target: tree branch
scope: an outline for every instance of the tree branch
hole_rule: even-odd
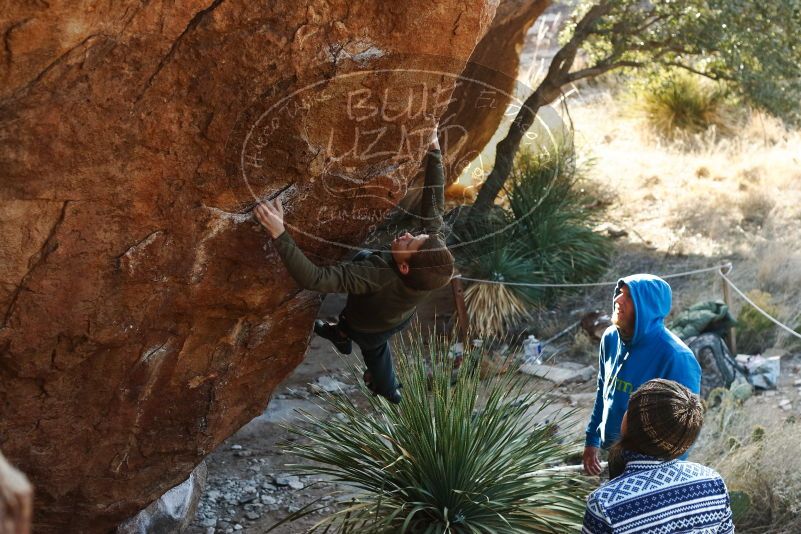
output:
[[[592,67],[585,68],[570,74],[568,78],[568,83],[574,82],[585,78],[598,76],[614,69],[626,67],[638,68],[643,67],[646,63],[630,60],[623,60],[612,63],[599,63]]]
[[[658,63],[663,66],[680,68],[715,81],[727,81],[732,82],[737,81],[736,78],[720,73],[704,72],[683,63],[672,61],[659,61]]]
[[[526,99],[511,125],[507,134],[496,146],[495,163],[492,170],[480,190],[468,217],[474,222],[485,215],[494,203],[512,169],[515,156],[525,133],[532,125],[539,109],[555,100],[560,94],[562,86],[568,83],[570,72],[580,45],[591,35],[598,20],[609,13],[613,6],[612,0],[603,0],[589,9],[578,23],[570,39],[555,55],[543,80],[534,92]]]

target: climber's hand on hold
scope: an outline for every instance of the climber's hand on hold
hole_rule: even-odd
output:
[[[284,218],[283,207],[279,197],[271,201],[259,202],[254,209],[254,213],[256,218],[259,222],[267,231],[273,239],[279,237],[285,230],[283,220]]]
[[[439,124],[436,122],[433,127],[431,135],[429,139],[429,145],[428,150],[439,150],[440,146],[438,136],[438,129]]]
[[[0,453],[0,532],[12,534],[29,534],[32,515],[33,489],[25,475],[10,465]]]

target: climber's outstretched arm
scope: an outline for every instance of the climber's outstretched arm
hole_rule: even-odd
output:
[[[339,293],[368,294],[378,291],[394,276],[391,269],[379,267],[368,261],[350,263],[345,262],[330,266],[320,267],[309,260],[286,231],[283,220],[283,208],[279,198],[273,201],[260,203],[254,208],[254,215],[273,239],[273,244],[291,275],[301,288],[326,293]]]
[[[28,534],[30,530],[32,511],[33,489],[25,475],[10,465],[0,452],[0,533]]]
[[[426,166],[425,181],[422,195],[420,212],[421,224],[425,232],[429,234],[440,233],[443,225],[444,201],[444,174],[442,162],[442,156],[438,139],[438,124],[433,130],[426,157]]]

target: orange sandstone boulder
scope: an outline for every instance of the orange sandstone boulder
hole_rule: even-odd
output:
[[[255,2],[244,0],[99,3],[55,1],[8,5],[0,15],[5,48],[0,83],[0,449],[29,476],[36,488],[36,532],[105,532],[183,480],[215,446],[264,409],[272,390],[302,359],[320,298],[295,286],[249,211],[257,200],[283,195],[290,231],[317,262],[334,262],[349,253],[404,195],[424,153],[427,131],[448,105],[455,80],[492,20],[498,0],[467,2],[410,0],[402,3],[334,0]]]
[[[451,179],[455,180],[464,168],[480,154],[497,130],[510,103],[523,104],[513,97],[520,85],[517,81],[520,54],[527,33],[531,26],[550,4],[550,0],[503,0],[499,6],[490,28],[476,47],[454,93],[452,101],[445,114],[447,121],[447,157]],[[517,96],[527,97],[528,93]]]

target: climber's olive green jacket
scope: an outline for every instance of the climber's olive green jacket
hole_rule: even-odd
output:
[[[348,293],[348,300],[343,312],[351,329],[364,332],[379,332],[388,330],[407,320],[414,312],[416,307],[431,291],[412,289],[406,285],[389,251],[374,252],[362,261],[344,262],[332,266],[320,267],[311,262],[297,246],[286,231],[273,241],[290,274],[302,288],[325,293]],[[427,156],[425,183],[422,197],[420,219],[424,231],[429,234],[440,233],[442,228],[444,204],[444,175],[440,150],[430,150]]]

